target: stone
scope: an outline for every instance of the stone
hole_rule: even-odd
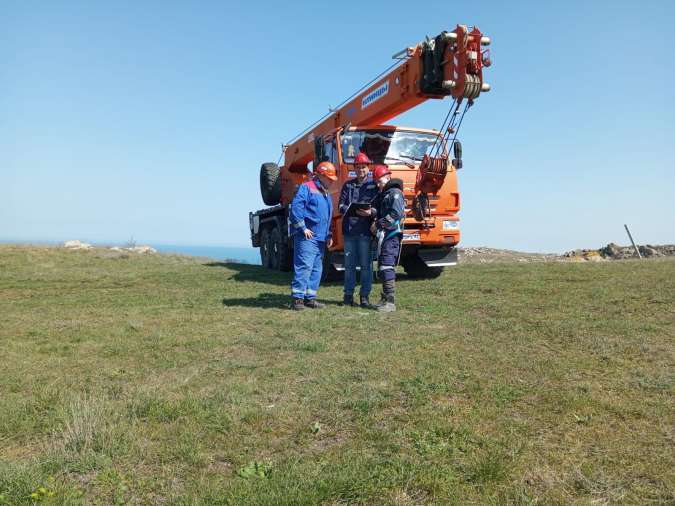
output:
[[[78,240],[68,240],[70,241],[65,241],[63,246],[68,249],[78,250],[80,249],[89,250],[87,249],[92,249],[92,245],[87,243],[84,243]]]
[[[148,254],[148,253],[152,254],[157,253],[157,250],[151,247],[147,246],[135,246],[137,247],[129,248],[129,252],[130,251],[141,254]]]

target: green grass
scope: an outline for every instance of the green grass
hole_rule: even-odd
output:
[[[328,504],[674,504],[673,404],[675,313],[675,261],[471,265],[455,267],[433,281],[399,280],[396,313],[387,316],[331,303],[325,310],[299,313],[283,309],[289,293],[289,277],[252,266],[216,263],[176,256],[113,256],[104,252],[0,246],[0,503],[19,504]],[[341,300],[341,286],[329,285],[321,288],[320,297],[328,302]]]

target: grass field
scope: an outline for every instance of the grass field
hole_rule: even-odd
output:
[[[325,310],[296,313],[282,308],[289,294],[289,277],[246,265],[213,263],[188,257],[115,255],[106,252],[0,246],[0,504],[394,504],[675,504],[674,409],[675,261],[471,265],[456,267],[434,281],[399,281],[398,312],[386,316],[336,305],[342,294],[340,285],[323,286],[319,296],[330,303]]]

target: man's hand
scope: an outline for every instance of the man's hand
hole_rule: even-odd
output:
[[[375,222],[373,222],[370,227],[370,230],[373,235],[376,235],[376,226]]]
[[[330,238],[327,243],[327,248],[331,248],[333,244],[333,240],[334,239]]]
[[[304,235],[306,239],[311,239],[314,237],[314,233],[309,229],[308,228],[304,229]]]
[[[362,217],[370,217],[372,214],[372,209],[368,208],[370,209],[358,209],[356,210],[356,214]]]

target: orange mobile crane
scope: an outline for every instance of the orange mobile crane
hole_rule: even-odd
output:
[[[489,49],[490,40],[477,29],[459,25],[452,31],[445,31],[393,56],[396,63],[335,109],[283,146],[284,164],[263,163],[260,172],[260,187],[264,203],[271,207],[249,213],[252,245],[260,248],[262,266],[285,271],[292,269],[292,244],[288,232],[289,205],[298,186],[311,177],[309,165],[329,160],[336,166],[340,185],[354,176],[354,157],[363,150],[375,164],[387,164],[395,177],[403,181],[406,206],[401,264],[409,275],[417,277],[437,277],[444,267],[457,264],[456,247],[460,239],[458,212],[460,208],[456,171],[462,167],[461,145],[456,136],[465,113],[482,92],[490,91],[490,87],[483,79],[483,68],[490,66]],[[440,130],[406,128],[381,124],[429,99],[440,99],[451,97],[453,102]],[[341,216],[336,213],[332,218],[334,244],[326,254],[324,268],[325,277],[335,277],[344,266]],[[336,211],[339,192],[333,197]]]

